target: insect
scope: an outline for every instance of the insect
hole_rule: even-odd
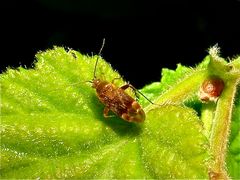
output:
[[[96,71],[98,62],[98,58],[97,58],[94,69],[94,76],[92,82],[91,80],[92,86],[95,90],[96,88],[96,93],[98,98],[105,106],[103,113],[105,118],[110,117],[112,117],[107,114],[111,111],[124,120],[128,121],[129,122],[143,122],[145,119],[145,113],[143,109],[141,107],[138,102],[124,91],[128,88],[132,88],[136,94],[136,92],[137,92],[146,98],[149,102],[153,103],[139,91],[130,84],[127,84],[120,87],[117,87],[113,82],[116,78],[111,82],[112,83],[100,79],[96,77]],[[103,39],[103,43],[98,55],[100,55],[101,52],[103,48],[105,41],[105,39]]]
[[[221,94],[224,88],[224,84],[223,80],[219,78],[214,76],[215,77],[210,77],[203,82],[201,86],[199,95],[201,100],[204,102],[212,101],[216,102]]]

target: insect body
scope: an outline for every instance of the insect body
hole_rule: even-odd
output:
[[[104,117],[109,117],[108,114],[109,110],[110,110],[123,119],[130,122],[143,122],[145,119],[145,114],[143,110],[137,101],[136,101],[123,90],[127,89],[129,87],[134,88],[129,84],[127,84],[119,88],[112,83],[111,83],[104,81],[95,78],[93,81],[93,86],[96,90],[97,95],[99,99],[105,106],[104,113]]]
[[[118,116],[125,120],[129,122],[143,122],[145,119],[145,114],[138,102],[125,92],[126,89],[130,87],[131,88],[136,92],[137,90],[132,85],[128,84],[125,85],[121,87],[117,87],[112,81],[112,83],[96,78],[96,69],[98,61],[98,57],[95,64],[94,73],[94,77],[92,81],[91,80],[92,86],[92,87],[96,89],[97,96],[100,101],[101,102],[105,105],[104,112],[104,117],[111,117],[107,115],[110,110]],[[145,97],[142,93],[138,91],[141,95],[143,95],[146,99],[152,103],[150,100]],[[100,54],[104,44],[104,40],[103,43],[99,53]]]

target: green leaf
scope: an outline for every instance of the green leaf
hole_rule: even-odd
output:
[[[1,75],[1,165],[0,174],[1,178],[125,178],[161,178],[165,179],[174,178],[207,178],[207,163],[209,159],[207,138],[203,135],[203,126],[195,110],[177,105],[165,105],[161,106],[151,105],[145,107],[146,117],[145,123],[141,124],[126,122],[118,117],[104,118],[103,113],[104,105],[100,103],[89,81],[93,79],[93,71],[97,56],[89,57],[72,50],[67,51],[63,48],[55,47],[54,49],[38,53],[34,69],[19,68],[15,70],[9,69]],[[100,59],[97,69],[97,77],[111,82],[115,78],[121,77],[104,60]],[[113,82],[118,86],[124,85],[124,81],[120,79]],[[205,74],[200,72],[195,76],[194,83]],[[183,68],[183,72],[192,70]],[[134,96],[129,89],[129,95]]]
[[[216,152],[217,156],[225,155],[227,150],[226,164],[227,162],[227,171],[230,177],[238,179],[240,178],[240,132],[240,100],[239,87],[236,91],[236,87],[240,82],[240,58],[238,57],[228,63],[218,56],[218,47],[214,47],[210,49],[210,55],[205,58],[203,62],[198,65],[195,69],[192,69],[179,65],[175,71],[164,69],[162,72],[162,76],[161,83],[153,83],[144,87],[141,91],[147,96],[152,98],[153,100],[157,98],[159,103],[178,103],[179,101],[186,106],[196,110],[202,121],[204,126],[204,133],[209,139],[214,132],[218,132],[219,138],[216,142],[223,142],[223,133],[227,141],[222,144],[229,144],[228,149],[222,148],[224,152]],[[198,95],[201,83],[206,77],[213,75],[221,77],[225,82],[225,92],[218,102],[222,103],[203,103],[199,100]],[[199,84],[197,89],[194,88],[195,80],[191,81],[191,76],[201,73],[205,69],[205,74],[202,75],[202,80],[199,80]],[[185,95],[188,88],[187,86],[193,86],[193,88],[189,90],[190,97]],[[224,114],[231,118],[230,121],[224,118]],[[214,122],[219,127],[212,129]],[[230,131],[226,128],[228,124],[231,124]],[[148,103],[142,97],[141,102]],[[224,161],[221,166],[224,170],[225,163]],[[211,150],[211,155],[215,150],[216,147]],[[235,91],[239,93],[234,95]],[[233,94],[228,90],[232,90]],[[234,109],[230,109],[233,105]],[[229,131],[230,133],[230,137],[228,137]],[[222,149],[218,144],[218,148]],[[232,116],[230,115],[232,110]],[[219,130],[221,126],[222,130]],[[235,95],[235,100],[233,100]]]
[[[143,138],[141,139],[143,155],[144,160],[150,172],[152,172],[154,178],[173,178],[173,179],[181,177],[182,178],[207,178],[207,168],[206,163],[203,159],[207,160],[208,155],[207,152],[208,152],[207,148],[208,146],[206,137],[198,131],[202,131],[202,126],[199,119],[194,111],[189,108],[171,105],[167,105],[160,108],[149,111],[148,115],[148,119],[144,125]]]
[[[163,68],[161,73],[162,77],[160,82],[155,82],[151,84],[144,87],[141,91],[144,94],[149,98],[154,100],[155,99],[165,92],[173,85],[183,78],[188,74],[190,74],[193,70],[193,69],[180,65],[182,64],[177,64],[177,68],[176,70],[172,70],[165,68]],[[140,100],[141,104],[146,105],[148,104],[148,102],[145,98],[141,97],[140,96]]]

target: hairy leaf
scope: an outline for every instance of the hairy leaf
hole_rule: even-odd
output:
[[[190,80],[191,76],[197,71],[201,72],[202,69],[206,69],[206,77],[210,75],[215,75],[219,76],[225,80],[226,85],[230,87],[235,84],[231,84],[232,78],[237,79],[238,85],[239,87],[240,75],[240,58],[238,57],[234,59],[228,63],[223,59],[218,57],[218,55],[216,51],[216,47],[213,47],[210,53],[211,55],[206,57],[203,62],[198,65],[195,69],[191,69],[178,64],[176,71],[165,69],[162,70],[162,77],[161,82],[156,82],[146,86],[141,90],[147,96],[152,97],[153,100],[159,97],[159,95],[164,97],[169,92],[173,95],[167,97],[171,100],[171,96],[173,101],[174,95],[178,93],[179,97],[184,105],[191,108],[195,109],[198,113],[199,117],[200,116],[204,126],[204,133],[209,139],[212,132],[213,120],[215,113],[217,105],[216,103],[203,103],[199,101],[198,97],[201,81],[199,83],[198,89],[193,88],[188,92],[192,93],[191,97],[185,96],[185,92],[181,94],[176,90],[181,87],[180,91],[184,90],[180,85],[185,81],[189,81],[188,86],[192,86],[192,82],[188,80]],[[228,142],[229,145],[227,151],[227,155],[226,159],[227,165],[227,170],[229,177],[237,179],[240,178],[240,123],[240,93],[239,88],[235,91],[238,92],[234,100],[234,106],[232,114],[231,122],[230,135]],[[230,108],[231,104],[225,104],[224,107],[219,111],[225,112],[230,111],[229,106]],[[211,62],[212,55],[216,60],[217,65],[212,65]],[[143,103],[147,103],[145,99],[142,98],[139,100]],[[167,98],[162,98],[164,103],[170,103],[164,100]],[[230,96],[230,94],[226,93],[226,96]]]
[[[207,163],[209,158],[208,149],[208,141],[203,132],[202,123],[194,110],[186,107],[171,105],[158,106],[154,105],[145,105],[146,119],[143,124],[125,122],[120,117],[104,118],[103,113],[104,105],[99,102],[90,82],[93,78],[93,71],[97,56],[89,57],[72,50],[67,51],[63,48],[55,47],[54,49],[38,53],[34,69],[9,69],[1,75],[1,167],[0,174],[1,178],[128,178],[207,178]],[[121,77],[104,60],[100,59],[96,76],[110,82],[115,78]],[[119,86],[123,85],[124,81],[116,78],[115,84]],[[192,70],[187,68],[178,71],[181,75]],[[173,74],[169,73],[169,77],[165,77],[169,82]],[[126,91],[132,96],[132,91]]]

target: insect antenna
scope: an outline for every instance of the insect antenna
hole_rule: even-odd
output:
[[[94,71],[94,76],[93,76],[95,80],[96,78],[96,70],[99,58],[99,56],[100,56],[102,51],[105,44],[105,38],[103,38],[102,46],[101,47],[98,53],[98,56],[95,64]]]

